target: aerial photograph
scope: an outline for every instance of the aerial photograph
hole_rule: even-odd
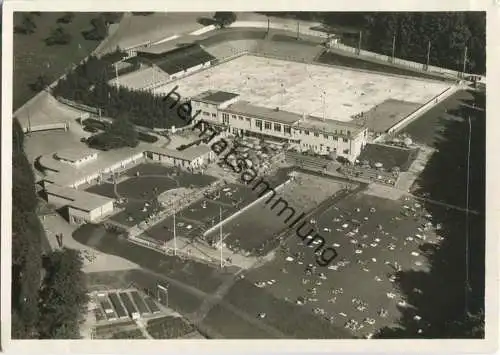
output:
[[[13,38],[12,189],[12,339],[485,339],[486,12],[224,12],[14,12]]]

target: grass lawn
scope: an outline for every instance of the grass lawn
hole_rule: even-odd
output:
[[[230,311],[220,305],[216,305],[207,315],[204,319],[202,324],[214,330],[218,333],[229,339],[269,339],[274,338],[273,335],[257,327]]]
[[[266,290],[260,289],[253,285],[247,280],[239,280],[231,289],[224,299],[248,313],[257,315],[262,312],[267,314],[262,321],[276,328],[285,334],[295,339],[328,338],[353,338],[349,332],[338,326],[331,324],[326,320],[282,299],[277,298]]]
[[[133,330],[121,331],[117,332],[112,335],[111,339],[146,339],[146,338],[139,329],[135,329]]]
[[[407,171],[411,164],[417,156],[417,149],[412,150],[389,146],[376,144],[367,144],[361,153],[358,159],[361,161],[367,160],[370,164],[374,164],[378,162],[383,164],[384,169],[390,170],[394,167],[399,167],[403,171]]]
[[[443,139],[443,134],[449,120],[456,120],[457,118],[447,114],[445,110],[451,111],[459,109],[464,102],[468,100],[472,100],[473,96],[468,91],[459,91],[453,95],[432,108],[417,119],[412,122],[402,130],[409,135],[415,141],[432,147],[436,147],[437,143]]]
[[[195,329],[192,325],[186,322],[186,321],[179,317],[165,316],[167,317],[163,317],[149,320],[147,324],[147,331],[153,338],[158,339],[172,339],[179,338],[194,331]]]
[[[100,234],[98,229],[103,228],[102,226],[88,225],[84,225],[74,232],[73,237],[81,243],[85,244],[89,243],[94,244],[96,249],[108,254],[117,255],[136,263],[146,269],[164,275],[169,276],[206,292],[214,292],[222,282],[225,277],[213,268],[207,265],[193,261],[184,261],[177,257],[166,255],[132,243],[123,238],[108,232],[104,237],[93,238]]]
[[[314,315],[313,309],[324,310],[326,318],[333,317],[333,324],[326,323],[339,331],[344,331],[343,324],[351,319],[363,323],[365,318],[372,318],[376,320],[374,325],[364,324],[364,328],[353,334],[357,336],[369,334],[379,327],[393,324],[401,314],[397,303],[401,299],[389,277],[394,274],[394,269],[385,263],[398,261],[404,270],[417,270],[428,271],[426,263],[425,251],[419,249],[423,242],[416,238],[416,233],[425,234],[428,242],[436,242],[434,231],[417,231],[428,220],[422,217],[426,212],[422,206],[415,208],[415,217],[403,205],[414,207],[417,201],[393,201],[358,193],[337,202],[327,209],[315,215],[317,231],[326,239],[326,245],[334,245],[339,255],[328,268],[319,267],[310,275],[306,271],[308,263],[315,265],[313,249],[306,247],[300,239],[293,235],[277,253],[273,261],[247,274],[244,282],[237,283],[225,298],[247,312],[266,312],[268,321],[284,318],[288,321],[280,326],[295,330],[298,337],[304,334],[319,338],[332,336],[327,328],[318,328],[316,323],[307,322],[308,317]],[[367,309],[359,310],[352,299],[356,298],[368,304]],[[276,280],[272,285],[267,284],[260,289],[251,284],[257,282],[266,282]],[[287,299],[291,302],[281,306],[278,301],[266,300],[272,296],[281,300]],[[377,312],[383,308],[389,311],[388,318],[379,317]],[[307,300],[303,306],[293,306],[299,296]],[[253,301],[253,294],[260,293],[264,294],[259,297],[259,303]],[[390,292],[396,293],[395,299],[390,299],[386,294]],[[342,293],[334,294],[333,290],[343,289]],[[410,215],[404,217],[401,213],[407,211]],[[303,324],[311,325],[304,330]],[[320,321],[324,321],[323,317],[318,316]],[[306,316],[298,316],[304,312]]]
[[[81,32],[90,29],[90,20],[98,15],[97,13],[83,12],[76,12],[73,21],[68,24],[64,24],[63,28],[72,36],[71,42],[66,45],[47,46],[43,40],[49,36],[52,29],[56,27],[56,20],[63,14],[54,12],[44,12],[39,16],[34,15],[34,21],[37,27],[32,35],[14,34],[13,41],[14,65],[13,92],[13,110],[17,109],[37,93],[30,89],[29,84],[33,83],[39,74],[44,73],[51,82],[59,77],[73,64],[77,64],[91,52],[100,43],[97,41],[89,41],[84,39]],[[23,13],[17,11],[14,15],[14,25],[21,24]]]

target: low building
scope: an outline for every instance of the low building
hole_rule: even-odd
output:
[[[79,167],[84,164],[96,159],[98,154],[97,150],[89,149],[67,149],[56,153],[56,157],[61,161],[65,163],[69,164],[75,167]]]
[[[247,101],[239,100],[239,95],[230,93],[208,91],[191,98],[191,105],[194,112],[201,111],[195,120],[203,120],[214,125],[223,127],[233,134],[251,136],[295,144],[302,151],[311,151],[322,155],[332,154],[346,158],[352,162],[358,157],[367,140],[367,129],[364,125],[351,121],[347,122],[297,114],[276,108],[275,109],[254,105]]]
[[[197,169],[212,162],[217,158],[215,154],[208,146],[193,146],[181,151],[173,149],[163,148],[159,147],[155,148],[149,148],[145,153],[146,158],[156,161],[175,166],[183,168]]]
[[[39,162],[40,167],[47,173],[44,179],[44,183],[50,183],[65,187],[77,188],[85,184],[93,184],[107,174],[111,174],[125,169],[130,167],[144,159],[144,151],[138,147],[134,148],[125,148],[103,152],[82,147],[53,154],[44,155],[40,157]]]
[[[66,187],[58,186],[54,184],[46,184],[45,189],[46,197],[48,202],[58,207],[63,207],[67,208],[67,216],[70,223],[74,224],[91,223],[96,222],[109,215],[114,211],[114,199],[91,193],[84,191]]]
[[[164,43],[138,50],[137,56],[146,60],[155,65],[168,74],[171,80],[174,80],[192,73],[204,68],[208,68],[216,58],[207,52],[199,45],[193,44],[166,51]]]

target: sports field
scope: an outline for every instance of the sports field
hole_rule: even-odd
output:
[[[389,99],[423,104],[446,89],[449,85],[445,83],[402,77],[317,65],[246,55],[178,80],[155,90],[158,94],[165,95],[178,85],[177,91],[185,98],[193,96],[207,90],[223,90],[240,94],[242,99],[247,100],[255,104],[273,108],[278,106],[282,109],[300,114],[307,114],[323,117],[323,109],[327,118],[345,121],[349,121],[353,115],[368,111],[373,107]]]

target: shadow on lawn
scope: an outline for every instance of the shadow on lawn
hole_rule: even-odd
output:
[[[204,26],[208,26],[216,24],[216,21],[212,18],[203,17],[199,17],[198,19],[197,17],[197,22],[202,25]]]
[[[432,269],[429,273],[410,271],[403,271],[398,274],[398,287],[407,300],[415,309],[407,308],[401,309],[402,315],[398,328],[383,328],[376,336],[380,338],[484,338],[484,333],[485,239],[485,112],[470,107],[473,100],[476,106],[484,107],[485,97],[483,93],[471,93],[475,99],[464,101],[458,109],[447,113],[464,118],[463,120],[446,120],[441,139],[436,140],[437,152],[431,157],[426,168],[419,178],[417,193],[427,195],[432,199],[465,208],[466,202],[467,155],[469,127],[466,117],[470,116],[472,129],[470,159],[470,178],[469,207],[481,214],[469,214],[469,236],[468,251],[469,288],[466,296],[466,212],[449,209],[426,202],[425,207],[433,217],[433,224],[441,223],[442,229],[438,232],[445,238],[439,248],[428,243],[420,248],[428,257]],[[414,315],[418,315],[423,319],[414,321]],[[420,289],[422,294],[415,292],[414,288]]]

